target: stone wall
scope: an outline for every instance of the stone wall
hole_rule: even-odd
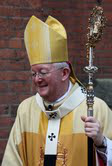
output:
[[[100,98],[104,100],[112,110],[112,79],[96,79],[95,84],[95,88],[94,89],[95,91],[95,95]]]

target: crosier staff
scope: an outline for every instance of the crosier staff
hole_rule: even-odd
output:
[[[89,33],[87,35],[88,41],[86,45],[87,47],[87,58],[89,62],[89,66],[86,66],[84,69],[84,71],[88,73],[89,79],[87,89],[87,116],[93,116],[93,112],[94,96],[93,79],[94,74],[96,73],[98,69],[97,67],[93,65],[94,56],[94,52],[93,52],[97,42],[100,40],[101,40],[102,32],[105,25],[106,20],[103,13],[103,8],[100,6],[96,6],[93,10],[90,16],[89,21],[89,25],[88,30],[89,28]],[[89,138],[88,136],[88,166],[94,166],[94,151],[93,142],[92,138]],[[101,2],[99,1],[98,1],[99,3]]]

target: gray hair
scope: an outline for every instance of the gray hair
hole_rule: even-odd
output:
[[[53,63],[53,67],[54,65],[56,69],[61,68],[70,68],[68,63],[66,62],[60,62],[58,63]]]

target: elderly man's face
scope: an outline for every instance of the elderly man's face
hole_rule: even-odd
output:
[[[32,78],[34,83],[36,87],[37,92],[39,93],[41,97],[42,97],[46,100],[50,102],[53,102],[54,101],[63,95],[63,77],[64,79],[63,69],[61,68],[57,68],[53,66],[55,65],[51,64],[36,64],[38,65],[34,65],[31,67],[32,73]]]

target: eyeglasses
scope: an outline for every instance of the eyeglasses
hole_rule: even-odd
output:
[[[35,72],[31,71],[33,72],[31,74],[33,78],[36,78],[37,75],[39,78],[43,78],[47,77],[50,73],[54,72],[63,68],[64,67],[60,67],[60,68],[50,71],[45,71]]]

